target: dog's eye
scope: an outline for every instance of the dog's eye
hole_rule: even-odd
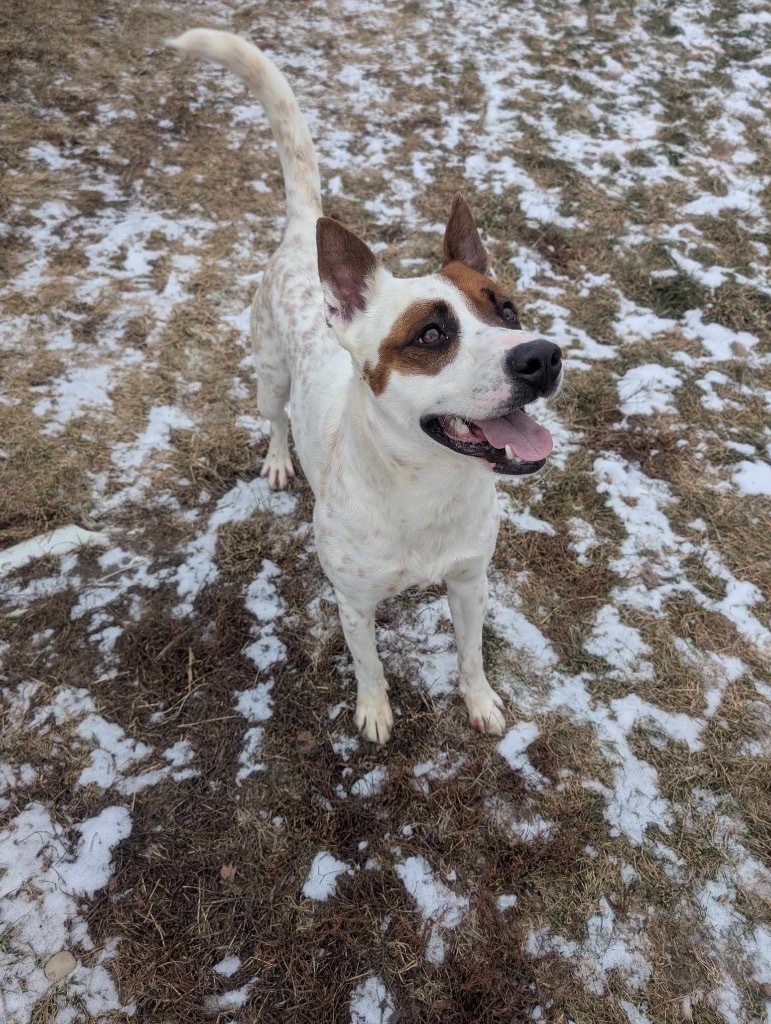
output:
[[[502,304],[501,309],[501,315],[505,321],[517,321],[517,314],[512,303],[507,301]]]
[[[444,340],[444,335],[441,329],[436,325],[431,325],[424,329],[418,339],[418,344],[425,347],[438,347]]]

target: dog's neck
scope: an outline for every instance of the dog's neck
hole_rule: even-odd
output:
[[[394,422],[379,409],[369,386],[363,378],[355,374],[350,383],[345,404],[346,413],[340,425],[341,453],[346,465],[353,471],[351,476],[389,500],[397,490],[402,502],[410,491],[419,494],[422,504],[435,502],[444,505],[450,498],[468,506],[470,497],[477,495],[481,497],[494,488],[494,477],[480,467],[448,454],[437,444],[418,436],[414,445],[405,440],[405,430],[420,430],[419,425],[410,426]]]

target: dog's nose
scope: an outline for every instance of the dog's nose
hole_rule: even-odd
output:
[[[511,376],[528,384],[539,392],[544,393],[552,386],[559,376],[562,365],[561,350],[557,345],[543,339],[536,340],[520,344],[509,350],[506,356],[506,364]]]

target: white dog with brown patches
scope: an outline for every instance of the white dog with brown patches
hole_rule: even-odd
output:
[[[266,111],[278,149],[286,186],[287,224],[282,243],[268,263],[252,311],[252,331],[257,364],[259,409],[271,422],[270,443],[262,472],[273,488],[283,488],[294,472],[289,450],[287,404],[291,399],[293,439],[300,463],[316,497],[314,525],[318,557],[335,590],[344,633],[353,658],[357,683],[356,725],[368,740],[385,743],[394,727],[387,683],[375,645],[375,609],[379,602],[410,587],[445,581],[459,651],[459,684],[474,728],[500,736],[504,727],[503,704],[484,676],[481,635],[488,594],[486,574],[498,533],[495,475],[516,476],[539,471],[552,449],[551,435],[523,411],[531,401],[557,393],[563,379],[560,348],[521,329],[514,303],[498,285],[466,201],[456,194],[445,235],[443,267],[433,275],[405,280],[394,278],[362,240],[322,213],[318,164],[305,120],[285,77],[257,48],[230,33],[192,29],[169,43],[179,50],[214,61],[235,73],[256,93]]]

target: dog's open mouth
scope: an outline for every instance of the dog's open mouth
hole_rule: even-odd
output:
[[[422,429],[435,440],[461,455],[479,458],[490,464],[494,472],[507,475],[526,475],[541,469],[554,446],[550,432],[530,418],[521,408],[503,417],[487,420],[472,421],[456,416],[425,417],[421,422]]]

